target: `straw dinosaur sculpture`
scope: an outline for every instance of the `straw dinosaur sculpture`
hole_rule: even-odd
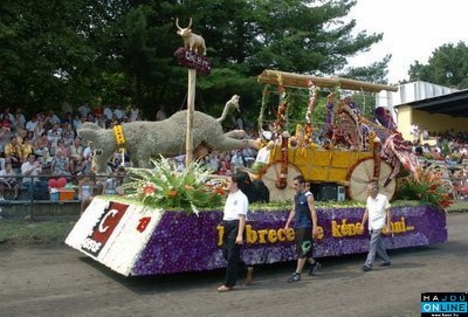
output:
[[[160,155],[168,157],[185,153],[187,110],[182,110],[164,120],[155,122],[145,121],[139,121],[122,124],[122,129],[125,149],[129,152],[134,166],[143,167],[150,167],[150,159],[159,157]],[[238,109],[239,96],[234,95],[226,104],[221,117],[217,119],[199,111],[194,111],[192,136],[193,136],[194,157],[198,158],[211,151],[228,151],[241,148],[249,147],[257,149],[260,147],[256,140],[248,139],[242,139],[246,133],[242,130],[236,130],[224,133],[221,123],[225,118],[229,107],[233,106]],[[108,161],[116,150],[123,145],[118,143],[115,132],[111,129],[104,129],[93,123],[88,122],[83,125],[82,129],[78,130],[78,135],[86,141],[94,142],[95,151],[93,165],[97,173],[104,173]]]

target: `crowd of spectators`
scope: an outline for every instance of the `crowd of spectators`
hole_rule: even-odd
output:
[[[420,162],[424,168],[430,167],[438,170],[449,188],[451,188],[454,199],[468,199],[468,133],[464,132],[457,132],[452,128],[445,131],[434,132],[424,129],[421,131],[417,128],[412,127],[411,133],[413,140],[413,152],[417,155]]]
[[[89,175],[91,171],[91,160],[94,153],[93,143],[84,144],[76,132],[85,122],[92,122],[104,128],[111,128],[117,124],[140,120],[140,114],[138,108],[132,105],[127,112],[122,106],[111,107],[106,105],[103,109],[92,110],[88,105],[84,104],[73,111],[69,104],[64,104],[63,113],[59,114],[51,110],[45,111],[39,111],[27,117],[19,107],[13,113],[10,108],[5,108],[0,115],[0,200],[4,200],[4,193],[6,189],[14,190],[14,200],[18,197],[20,188],[28,188],[32,186],[39,199],[48,199],[47,178],[63,176],[72,179],[77,176]],[[115,155],[109,166],[109,173],[115,172],[122,163],[121,155]]]

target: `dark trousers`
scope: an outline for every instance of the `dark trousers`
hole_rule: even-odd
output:
[[[49,199],[48,190],[48,185],[46,181],[42,180],[38,180],[33,183],[33,182],[29,180],[23,183],[27,189],[28,192],[30,192],[32,187],[33,198],[37,200],[47,200]]]
[[[239,221],[223,221],[224,230],[223,239],[222,252],[223,250],[223,256],[227,262],[226,276],[224,285],[228,287],[233,287],[236,283],[237,277],[243,274],[245,275],[247,271],[247,266],[240,258],[241,245],[235,243],[238,231]],[[245,230],[244,232],[244,242],[245,240]]]

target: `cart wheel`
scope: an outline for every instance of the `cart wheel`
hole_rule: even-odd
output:
[[[282,189],[277,188],[275,184],[276,180],[279,178],[281,169],[281,163],[277,162],[272,164],[267,167],[265,172],[262,177],[262,180],[269,190],[270,194],[270,201],[279,201],[290,200],[295,196],[295,191],[291,184],[295,177],[302,174],[298,168],[292,164],[288,164],[287,184],[286,188]]]
[[[368,158],[359,162],[351,168],[347,178],[349,182],[348,192],[349,196],[352,200],[365,201],[368,195],[367,190],[367,186],[372,180],[374,169],[374,158]],[[391,166],[385,162],[381,161],[380,166],[380,173],[378,181],[380,189],[380,193],[386,195],[389,201],[391,200],[396,190],[396,183],[395,179],[391,179],[386,187],[384,185],[392,171]]]

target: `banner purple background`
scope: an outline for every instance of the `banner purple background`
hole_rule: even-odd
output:
[[[217,245],[219,237],[217,227],[222,221],[222,211],[205,211],[197,215],[180,212],[166,212],[161,219],[144,250],[140,255],[130,275],[149,275],[191,271],[200,271],[211,270],[224,267],[225,263],[220,249]],[[405,217],[406,226],[413,226],[414,230],[383,237],[387,249],[405,248],[447,242],[446,216],[444,212],[432,206],[413,206],[411,207],[392,207],[392,221],[400,221],[401,217]],[[335,220],[339,225],[345,218],[349,224],[361,221],[364,208],[347,208],[325,209],[317,208],[318,221],[324,232],[324,237],[315,244],[314,257],[322,257],[367,252],[369,236],[366,229],[366,234],[347,237],[333,237],[331,221]],[[293,242],[282,242],[261,244],[257,243],[243,245],[242,257],[245,262],[251,264],[262,264],[295,260],[295,247]],[[254,212],[249,212],[247,224],[252,226],[252,230],[271,229],[278,229],[284,227],[289,211],[281,210],[274,211],[259,210]]]

